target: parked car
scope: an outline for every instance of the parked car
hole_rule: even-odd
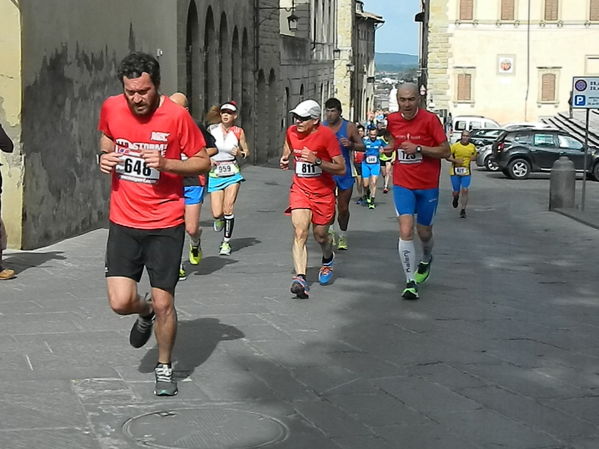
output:
[[[452,131],[449,137],[450,143],[454,143],[460,139],[462,130],[485,129],[492,128],[496,129],[501,127],[496,121],[486,117],[474,115],[465,115],[463,116],[457,116],[453,117],[452,126]]]
[[[515,179],[525,179],[533,172],[550,172],[553,164],[560,156],[565,155],[573,161],[575,168],[578,172],[584,172],[584,144],[564,131],[554,129],[521,128],[511,131],[504,131],[492,145],[492,151],[493,157],[499,168],[505,175]],[[599,148],[589,147],[587,165],[587,170],[595,179],[599,181]]]
[[[477,148],[488,145],[492,144],[502,132],[504,130],[501,128],[489,128],[487,129],[473,129],[471,132],[471,136],[470,140]]]
[[[477,148],[477,156],[476,160],[477,166],[482,167],[489,171],[493,171],[494,172],[499,170],[499,166],[495,161],[492,150],[492,144],[490,144]]]
[[[551,125],[546,123],[540,122],[516,122],[512,123],[509,123],[503,126],[504,130],[512,131],[513,130],[525,128],[548,129],[558,129]]]

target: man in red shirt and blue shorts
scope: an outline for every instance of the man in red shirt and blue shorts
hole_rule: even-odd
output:
[[[292,255],[296,276],[292,278],[291,292],[301,299],[307,299],[309,295],[309,287],[306,278],[308,256],[306,245],[311,222],[315,240],[320,244],[322,251],[322,266],[319,272],[319,283],[325,285],[332,280],[334,255],[331,242],[328,235],[328,228],[334,219],[336,202],[334,175],[344,175],[346,168],[345,160],[341,154],[335,134],[320,123],[321,111],[320,105],[315,100],[305,100],[291,111],[295,124],[288,128],[279,167],[285,170],[289,169],[289,160],[292,155],[295,163],[295,172],[290,190],[288,214],[290,212],[294,233]]]
[[[419,108],[420,100],[418,87],[411,83],[405,83],[398,88],[397,95],[399,111],[388,115],[387,131],[391,141],[385,152],[397,152],[393,170],[394,199],[396,210],[399,220],[400,236],[398,248],[407,283],[401,295],[405,299],[419,299],[418,284],[424,283],[429,278],[432,259],[433,237],[432,228],[438,202],[441,161],[451,154],[443,126],[435,114]],[[416,215],[416,228],[423,247],[423,258],[416,269],[416,255],[414,241],[414,215]]]
[[[171,396],[177,394],[177,385],[172,374],[171,355],[175,340],[177,323],[174,295],[185,231],[184,220],[183,176],[192,176],[209,170],[210,162],[205,150],[205,141],[189,113],[166,97],[159,94],[160,72],[158,61],[150,55],[136,52],[124,58],[118,69],[118,78],[123,86],[123,94],[110,97],[103,103],[98,126],[101,133],[98,161],[101,172],[112,175],[112,185],[110,198],[109,231],[106,254],[106,274],[109,304],[115,312],[122,315],[139,314],[130,334],[130,344],[137,348],[143,346],[151,336],[154,319],[156,323],[155,333],[158,345],[158,362],[155,369],[156,383],[155,394]],[[151,299],[145,300],[136,290],[144,268],[148,271],[151,287]]]

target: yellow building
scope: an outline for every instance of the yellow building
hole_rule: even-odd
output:
[[[424,13],[420,17],[423,22],[421,65],[421,82],[427,89],[428,106],[442,112],[450,112],[454,115],[483,114],[502,123],[537,120],[567,110],[573,76],[599,75],[599,47],[592,44],[599,42],[599,0],[422,0]]]

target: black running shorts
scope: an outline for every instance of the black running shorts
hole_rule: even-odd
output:
[[[130,278],[139,283],[145,265],[149,277],[151,286],[168,291],[173,291],[179,278],[179,270],[185,233],[185,228],[184,224],[169,228],[150,230],[132,228],[123,226],[110,222],[105,265],[106,277],[119,276]]]

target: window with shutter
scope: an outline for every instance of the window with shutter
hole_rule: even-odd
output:
[[[541,98],[541,102],[552,102],[556,101],[556,75],[552,73],[546,73],[542,75]]]
[[[545,0],[545,4],[544,19],[546,21],[557,21],[558,19],[558,7],[559,1],[557,0]]]
[[[457,101],[472,101],[471,82],[472,75],[470,74],[463,73],[458,75],[458,82]]]
[[[590,0],[590,4],[589,19],[591,21],[599,21],[599,0]]]
[[[501,3],[501,20],[514,20],[515,18],[515,0],[502,0]]]
[[[459,18],[460,20],[469,21],[473,20],[473,6],[474,0],[460,0],[459,7]]]

